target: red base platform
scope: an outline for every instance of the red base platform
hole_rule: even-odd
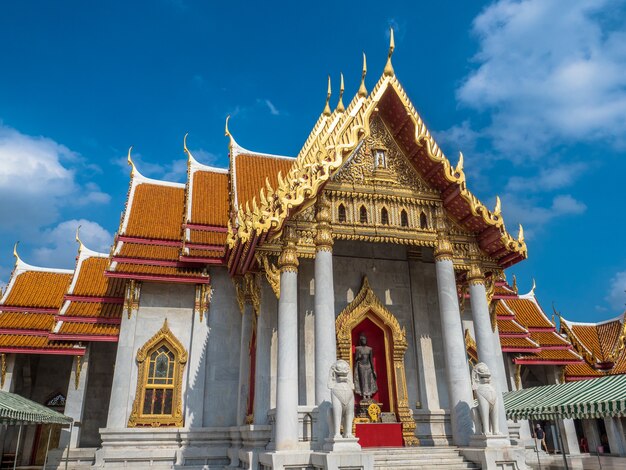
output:
[[[356,424],[356,435],[359,439],[359,444],[363,447],[403,447],[402,428],[401,423],[364,423],[362,424]]]

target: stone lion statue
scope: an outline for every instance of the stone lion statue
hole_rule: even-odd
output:
[[[328,387],[331,391],[331,397],[332,409],[329,414],[329,425],[331,436],[336,439],[342,437],[340,431],[341,425],[343,422],[344,438],[352,438],[352,424],[354,417],[354,387],[350,365],[344,360],[338,360],[330,368],[328,383]]]
[[[498,394],[495,388],[491,383],[491,374],[487,365],[481,362],[476,365],[472,372],[473,386],[477,398],[479,415],[484,435],[499,435],[498,399]]]

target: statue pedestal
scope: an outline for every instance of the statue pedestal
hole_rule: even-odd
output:
[[[340,437],[338,438],[326,438],[323,446],[323,450],[329,452],[361,452],[361,447],[358,443],[359,439],[355,437],[349,438]]]
[[[496,448],[501,447],[510,446],[510,441],[507,435],[474,435],[470,437],[470,447],[479,448]]]

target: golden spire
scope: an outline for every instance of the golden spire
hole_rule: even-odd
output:
[[[323,113],[323,115],[328,116],[330,116],[331,112],[329,103],[331,95],[331,79],[329,74],[328,79],[327,96],[325,106]]]
[[[135,165],[132,159],[131,155],[132,149],[134,147],[131,146],[128,151],[127,161],[129,166],[131,166],[131,177],[132,177],[136,174],[137,170]]]
[[[343,103],[342,98],[344,91],[344,78],[342,72],[340,75],[340,84],[339,99],[336,110],[337,112],[342,113],[345,111],[345,107]]]
[[[501,201],[499,197],[500,196],[496,196],[496,202],[495,207],[493,213],[496,216],[500,216],[501,214]]]
[[[75,239],[79,244],[79,250],[83,248],[84,246],[81,240],[80,239],[80,231],[81,225],[78,225],[77,229],[76,230]]]
[[[389,48],[388,57],[384,70],[384,75],[387,76],[394,76],[394,70],[392,64],[391,59],[395,46],[394,36],[394,32],[393,28],[390,28],[390,44]]]
[[[367,90],[365,84],[365,79],[367,71],[366,59],[366,55],[363,51],[363,61],[362,74],[360,86],[358,92],[358,96],[365,97],[367,97]]]
[[[185,153],[188,157],[188,160],[190,160],[191,155],[188,149],[186,143],[186,141],[188,134],[187,132],[184,136],[183,143],[183,148]]]

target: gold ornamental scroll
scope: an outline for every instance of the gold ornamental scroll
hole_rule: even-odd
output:
[[[409,406],[404,360],[404,355],[408,346],[405,329],[401,327],[394,315],[384,306],[372,290],[365,276],[361,289],[355,298],[341,313],[336,319],[337,351],[338,359],[343,359],[352,365],[352,332],[364,319],[368,318],[388,332],[385,336],[385,350],[388,374],[389,385],[391,409],[395,411],[402,426],[402,433],[405,446],[419,446],[419,441],[415,434],[416,425]],[[387,341],[389,336],[391,341]]]

